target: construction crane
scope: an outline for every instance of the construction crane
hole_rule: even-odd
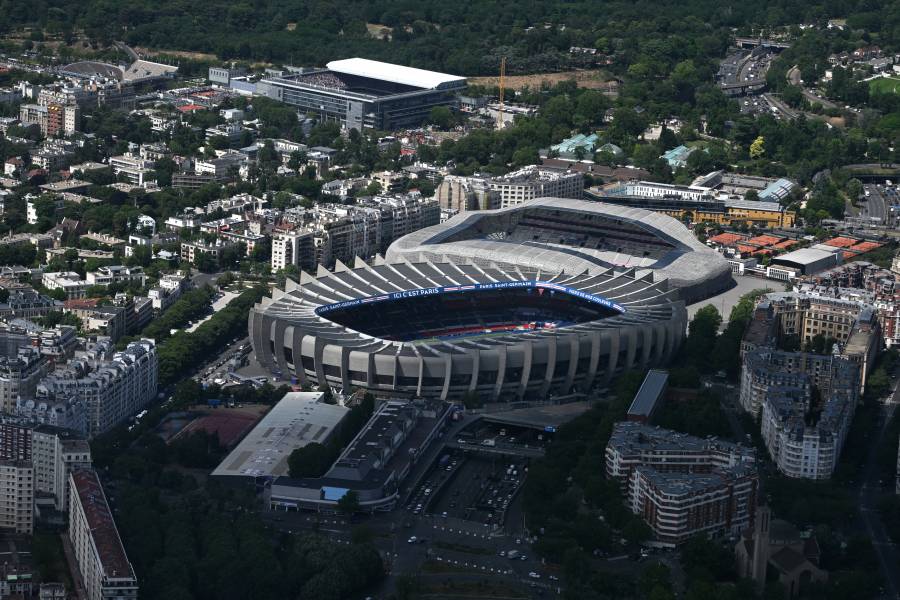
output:
[[[505,80],[506,58],[505,56],[501,57],[499,76],[499,101],[498,124],[498,130],[504,126],[503,116],[504,114],[504,100]]]

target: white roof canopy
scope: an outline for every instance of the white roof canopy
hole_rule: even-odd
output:
[[[465,78],[447,74],[360,58],[350,58],[341,60],[331,61],[325,66],[331,71],[344,74],[378,79],[394,83],[427,89],[433,89],[451,83],[465,82]]]

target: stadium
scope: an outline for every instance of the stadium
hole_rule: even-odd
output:
[[[573,393],[606,385],[618,372],[666,363],[682,344],[687,318],[681,291],[654,273],[654,263],[666,269],[694,251],[676,243],[683,225],[668,217],[604,204],[545,198],[525,205],[531,209],[567,206],[574,219],[564,224],[547,220],[542,231],[555,231],[554,246],[544,248],[539,260],[529,253],[535,248],[521,241],[543,222],[519,219],[500,236],[491,215],[529,216],[529,210],[502,210],[459,216],[442,225],[401,238],[388,251],[388,260],[377,258],[371,266],[358,259],[352,268],[338,263],[333,273],[321,268],[316,276],[304,273],[299,283],[292,281],[251,309],[249,320],[251,339],[258,361],[277,375],[312,385],[328,384],[341,389],[362,388],[387,397],[422,397],[456,400],[473,393],[489,401],[512,401]],[[623,235],[641,268],[588,261],[579,255],[577,227],[619,221],[619,228],[608,227],[605,234],[624,257]],[[478,240],[511,247],[503,255],[432,252],[428,257],[420,247],[436,236],[448,246]],[[550,219],[540,211],[530,213],[532,219]],[[704,261],[711,269],[715,253]],[[643,219],[657,223],[657,229],[650,228]],[[631,222],[618,212],[627,209]],[[642,221],[644,228],[627,225]],[[672,229],[669,236],[660,227]]]
[[[546,271],[591,272],[620,268],[634,268],[640,277],[652,276],[654,281],[668,280],[669,286],[678,290],[681,299],[690,305],[734,286],[730,265],[721,255],[702,244],[679,222],[671,217],[646,210],[591,201],[553,198],[540,198],[502,209],[462,213],[442,224],[417,231],[398,240],[388,247],[386,261],[415,260],[470,262],[481,265],[525,265]]]
[[[258,83],[256,92],[296,107],[303,112],[317,115],[322,119],[339,121],[343,127],[361,129],[365,127],[388,130],[420,125],[428,116],[433,107],[456,104],[456,94],[466,87],[466,78],[359,58],[330,61],[324,69],[316,69],[263,80]]]

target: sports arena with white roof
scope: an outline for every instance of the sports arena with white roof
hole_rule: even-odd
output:
[[[321,268],[315,276],[306,273],[254,307],[248,316],[251,342],[260,363],[278,375],[314,385],[326,384],[345,389],[359,387],[389,397],[427,397],[453,401],[473,392],[486,401],[512,401],[602,387],[623,370],[665,364],[682,344],[687,318],[682,292],[708,293],[731,282],[730,268],[720,256],[697,243],[677,220],[645,211],[576,200],[540,199],[510,208],[458,216],[444,224],[402,237],[371,265],[358,259],[352,268],[338,262],[333,273]],[[662,270],[682,277],[682,288],[671,287]]]
[[[303,112],[316,114],[322,119],[339,121],[343,127],[360,129],[365,127],[387,130],[420,125],[435,106],[451,106],[457,103],[457,94],[466,87],[466,78],[361,58],[330,61],[324,69],[314,69],[259,81],[256,92],[299,108]]]

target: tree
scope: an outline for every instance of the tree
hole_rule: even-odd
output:
[[[365,195],[374,196],[378,195],[382,193],[382,186],[380,182],[373,180],[369,184],[365,189]]]
[[[331,466],[337,457],[337,453],[333,447],[313,442],[295,450],[288,456],[289,475],[294,478],[321,477]]]
[[[712,305],[706,305],[697,312],[689,325],[685,349],[689,364],[694,364],[702,371],[708,370],[711,365],[712,353],[722,319],[717,309]]]
[[[337,505],[340,512],[347,516],[351,516],[360,510],[359,494],[353,490],[349,490],[338,500]]]
[[[434,106],[429,113],[429,123],[440,129],[449,129],[453,124],[454,119],[453,114],[449,107],[445,106]]]
[[[749,150],[749,155],[751,159],[757,159],[762,158],[765,154],[765,140],[763,136],[758,136],[751,144]]]

